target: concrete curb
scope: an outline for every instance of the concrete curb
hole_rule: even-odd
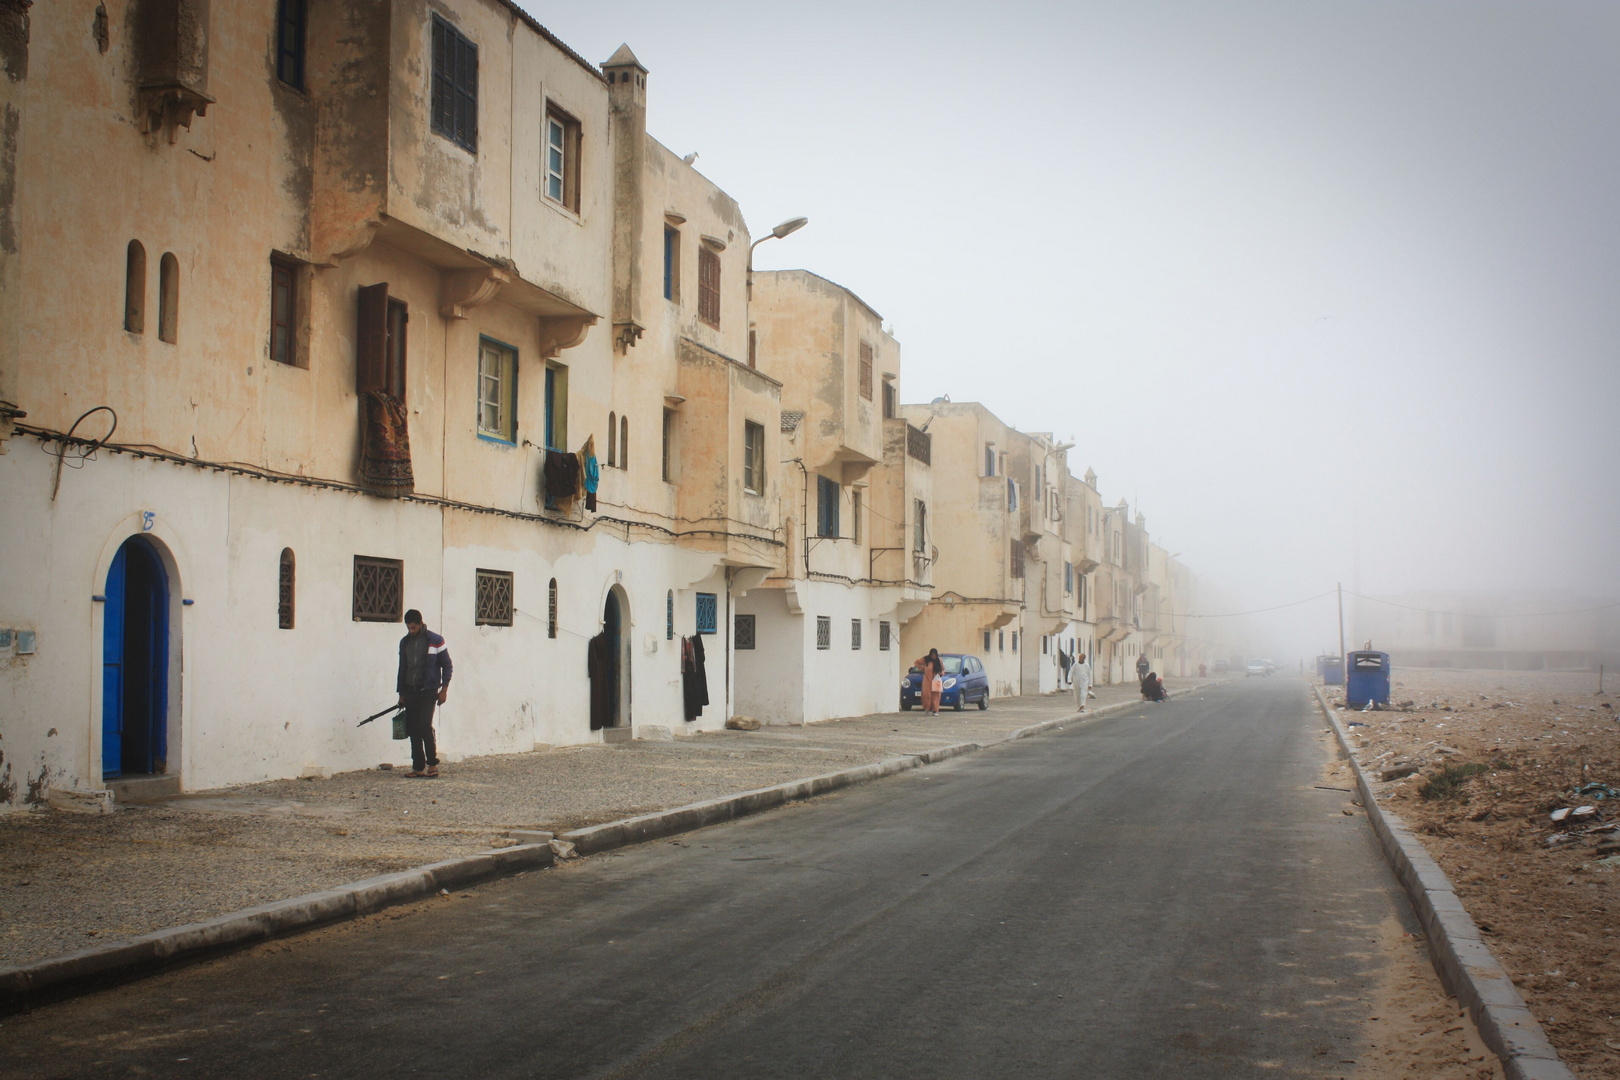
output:
[[[1319,688],[1313,687],[1317,700],[1355,774],[1358,793],[1389,864],[1401,882],[1425,930],[1432,961],[1444,987],[1466,1007],[1485,1043],[1501,1060],[1508,1080],[1575,1080],[1574,1074],[1564,1065],[1453,890],[1449,879],[1399,817],[1379,806],[1366,775],[1351,750],[1345,730]]]
[[[527,844],[445,860],[243,910],[196,923],[179,926],[23,966],[0,968],[0,1015],[10,1014],[55,1000],[137,979],[165,968],[199,960],[278,937],[365,915],[392,906],[489,879],[551,865],[554,853],[548,844]]]

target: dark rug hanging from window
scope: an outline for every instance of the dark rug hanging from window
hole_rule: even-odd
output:
[[[363,421],[360,472],[361,483],[379,494],[396,495],[412,493],[414,489],[406,410],[402,401],[384,391],[372,390],[362,394]]]

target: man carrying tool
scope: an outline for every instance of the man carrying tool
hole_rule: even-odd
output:
[[[397,688],[399,703],[405,710],[406,729],[411,745],[412,769],[404,774],[408,777],[438,777],[438,762],[433,722],[435,705],[445,703],[453,669],[444,638],[426,629],[419,609],[410,609],[403,616],[408,633],[400,640]]]

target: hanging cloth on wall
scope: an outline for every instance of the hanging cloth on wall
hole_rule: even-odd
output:
[[[542,491],[548,503],[563,500],[571,500],[580,492],[578,456],[561,451],[547,449],[542,470]]]
[[[585,493],[585,510],[592,512],[596,511],[596,493],[599,485],[600,471],[594,448],[594,435],[586,438],[584,445],[579,453],[582,482]]]
[[[379,494],[391,495],[410,494],[414,489],[407,417],[403,401],[384,391],[371,389],[361,395],[363,415],[360,478],[363,485]]]
[[[690,722],[700,716],[704,706],[709,704],[709,697],[705,664],[704,648],[701,636],[682,639],[682,667],[683,697],[686,721]]]
[[[607,634],[603,633],[589,639],[587,650],[587,669],[590,682],[590,729],[597,730],[612,726],[612,659]]]

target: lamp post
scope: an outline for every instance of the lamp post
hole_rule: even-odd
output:
[[[751,300],[752,291],[753,255],[754,249],[768,240],[783,238],[803,227],[808,223],[808,218],[802,216],[787,220],[774,227],[768,235],[754,242],[749,248],[746,281],[746,293],[747,299]]]

